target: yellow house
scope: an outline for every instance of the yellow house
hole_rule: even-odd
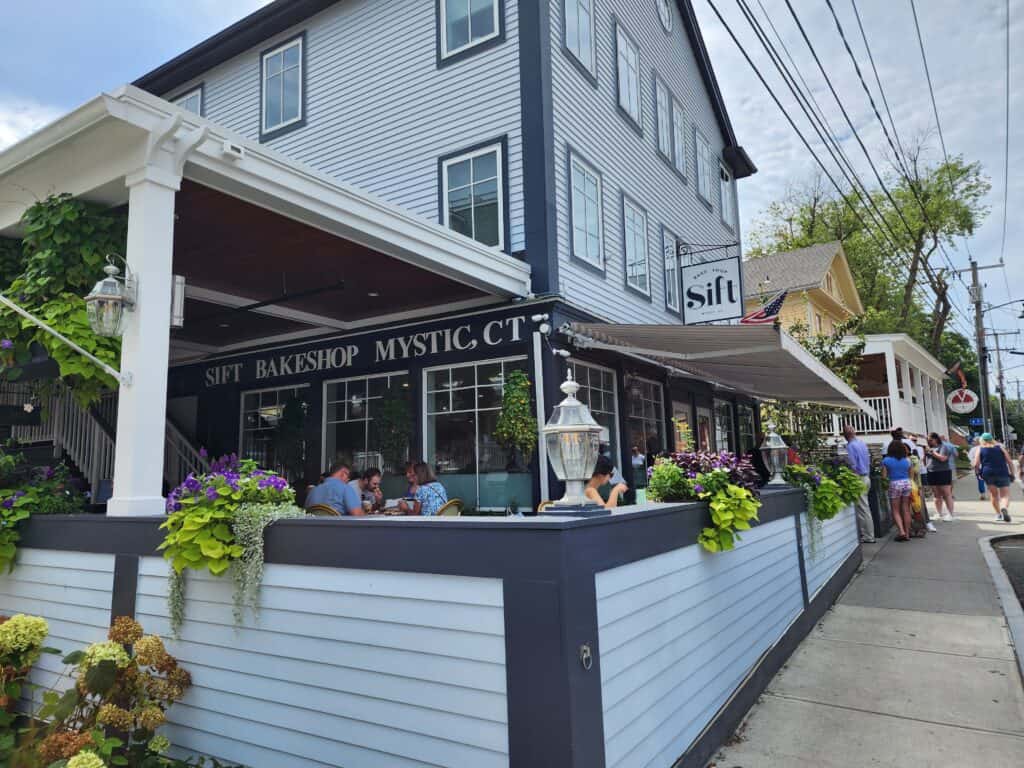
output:
[[[788,329],[801,322],[815,334],[830,334],[837,325],[865,312],[841,243],[837,241],[747,260],[743,265],[745,307],[747,312],[755,311],[766,301],[784,289],[789,291],[779,316],[782,327]]]

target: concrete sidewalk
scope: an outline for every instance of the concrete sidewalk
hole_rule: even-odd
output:
[[[1000,604],[977,539],[1024,529],[1024,506],[1019,485],[1014,487],[1011,506],[1012,524],[995,523],[991,505],[980,501],[972,477],[957,485],[957,522],[936,522],[938,533],[903,543],[888,538],[864,547],[865,565],[836,604],[769,685],[732,742],[711,764],[721,768],[862,768],[869,766],[968,768],[1018,768],[1024,765],[1024,689]]]

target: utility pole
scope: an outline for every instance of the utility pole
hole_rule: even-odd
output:
[[[1007,440],[1008,432],[1008,424],[1006,419],[1005,398],[1005,382],[1001,356],[1002,351],[1000,346],[999,339],[1002,336],[1015,336],[1019,335],[1019,331],[990,331],[984,334],[995,338],[997,374],[997,392],[999,400],[999,412],[1000,436],[1004,444]]]
[[[1003,268],[1001,264],[981,266],[972,258],[969,269],[954,270],[955,274],[970,272],[972,281],[969,291],[970,298],[975,310],[975,326],[977,353],[979,365],[980,394],[982,409],[983,431],[993,431],[990,412],[987,351],[983,318],[984,314],[982,285],[979,280],[978,274],[979,270]]]

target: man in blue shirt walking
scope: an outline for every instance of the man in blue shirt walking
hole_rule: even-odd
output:
[[[353,515],[360,516],[365,514],[360,496],[349,484],[351,469],[347,463],[338,462],[330,467],[327,475],[322,482],[310,491],[306,499],[305,505],[307,509],[316,504],[323,504],[333,508],[341,515]]]
[[[844,426],[843,433],[847,443],[848,462],[853,472],[859,476],[864,484],[864,489],[861,495],[855,503],[858,527],[860,532],[860,539],[862,543],[875,543],[873,520],[871,514],[868,493],[870,489],[870,457],[868,448],[864,441],[858,438],[854,429],[850,424]]]

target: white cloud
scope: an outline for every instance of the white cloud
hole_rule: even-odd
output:
[[[65,111],[58,108],[22,99],[15,99],[0,97],[0,151],[20,140],[58,118]]]

